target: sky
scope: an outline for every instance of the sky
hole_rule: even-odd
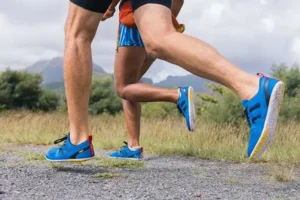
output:
[[[272,64],[285,63],[290,66],[294,63],[300,63],[300,14],[299,10],[300,4],[299,0],[215,0],[186,0],[183,8],[178,18],[180,23],[186,24],[186,34],[190,35],[203,40],[214,47],[225,57],[238,66],[251,73],[261,72],[268,73]],[[0,11],[0,71],[9,66],[13,69],[19,69],[29,66],[38,61],[63,55],[64,41],[64,25],[67,14],[69,1],[65,0],[11,0],[1,2]],[[113,72],[114,52],[116,43],[117,21],[117,13],[115,17],[100,24],[98,32],[92,46],[93,50],[93,60],[108,72]],[[146,76],[151,78],[156,82],[164,79],[170,75],[184,75],[189,74],[185,70],[163,61],[156,61]]]

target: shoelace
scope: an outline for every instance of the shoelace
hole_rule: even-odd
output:
[[[122,148],[126,147],[127,145],[128,147],[128,143],[126,141],[122,142],[125,144]]]
[[[63,147],[67,146],[66,145],[67,135],[65,135],[65,136],[61,138],[54,141],[54,144],[56,144],[60,143],[64,141],[64,143],[59,147],[59,151],[61,154]]]
[[[67,139],[67,135],[65,135],[65,136],[61,138],[54,141],[54,144],[57,144],[66,140]]]
[[[128,145],[128,144],[125,140],[124,143],[125,145],[120,148],[120,150],[119,150],[122,155],[126,154],[125,151],[126,153],[125,149]]]

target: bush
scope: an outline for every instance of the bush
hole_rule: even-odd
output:
[[[0,110],[7,109],[26,109],[35,110],[40,109],[41,104],[43,110],[51,110],[55,109],[58,105],[58,96],[54,94],[49,95],[45,93],[42,89],[40,85],[42,81],[41,75],[35,74],[31,74],[26,72],[14,71],[8,69],[0,74]],[[50,105],[48,103],[49,108],[48,109],[46,103],[45,105],[45,100],[49,101],[50,95],[52,100]]]
[[[296,97],[299,92],[300,86],[300,73],[299,66],[298,64],[294,64],[290,69],[284,64],[279,64],[281,65],[273,65],[271,69],[272,69],[272,76],[273,76],[281,80],[285,83],[286,93],[287,96],[290,97]]]
[[[144,117],[163,118],[167,117],[168,116],[179,116],[179,113],[177,109],[175,104],[164,102],[152,102],[150,103],[143,103],[142,106],[142,114]]]
[[[212,95],[211,96],[200,94],[197,96],[202,100],[201,105],[198,111],[198,113],[202,119],[211,120],[217,123],[235,124],[238,125],[241,121],[245,121],[242,117],[243,113],[243,107],[240,100],[238,96],[233,93],[228,89],[220,85],[210,84],[209,87],[212,91]]]
[[[285,83],[285,97],[281,111],[280,115],[283,122],[284,121],[293,120],[300,121],[300,73],[299,66],[298,64],[294,64],[291,68],[288,68],[285,64],[281,64],[279,65],[273,65],[272,68],[272,76],[276,77],[281,80]]]
[[[208,85],[211,90],[211,95],[203,94],[199,94],[198,97],[201,101],[200,105],[198,109],[198,113],[202,119],[211,120],[218,123],[236,124],[237,125],[246,120],[241,117],[243,112],[243,107],[238,96],[237,96],[228,89],[220,85],[212,84]],[[272,71],[271,76],[275,77],[281,80],[285,83],[286,90],[285,93],[286,93],[280,115],[282,121],[286,121],[293,120],[300,121],[300,71],[299,67],[296,63],[290,68],[283,64],[278,65],[272,65]]]
[[[281,109],[280,116],[282,121],[286,122],[290,120],[300,121],[300,95],[295,96],[297,97],[288,97],[288,95],[285,99]]]
[[[98,78],[100,77],[94,77],[92,84],[90,100],[89,105],[89,112],[92,114],[99,114],[104,113],[113,114],[113,115],[121,111],[122,110],[122,106],[121,99],[119,98],[114,90],[112,78],[111,77],[107,77],[103,78],[104,77]]]
[[[56,93],[52,92],[45,92],[40,96],[39,101],[37,107],[38,110],[47,111],[51,111],[56,110],[59,104],[60,99],[58,95]]]

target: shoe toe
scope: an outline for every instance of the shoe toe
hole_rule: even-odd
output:
[[[46,158],[52,160],[50,159],[55,159],[56,157],[56,155],[59,149],[58,147],[54,147],[50,149],[46,154]]]
[[[253,128],[251,128],[250,136],[249,140],[247,154],[249,158],[253,152],[254,151],[257,144],[259,140],[262,130],[261,128],[257,127]]]
[[[112,153],[108,155],[111,157],[120,157],[120,153],[117,151],[116,152],[112,152]]]

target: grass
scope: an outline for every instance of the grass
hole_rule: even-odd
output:
[[[102,178],[107,179],[116,178],[127,177],[129,176],[125,174],[113,173],[97,173],[92,176],[95,178]]]
[[[239,182],[239,180],[235,178],[231,177],[230,177],[226,179],[227,182],[231,184],[238,184]]]
[[[44,161],[45,159],[45,155],[42,153],[36,152],[32,152],[20,150],[13,149],[9,149],[1,148],[0,146],[0,150],[3,152],[12,153],[10,154],[21,155],[24,159],[25,157],[26,161]]]
[[[20,157],[25,158],[19,161],[15,161],[11,162],[12,161],[1,163],[0,162],[1,167],[3,163],[3,165],[11,167],[24,166],[30,165],[34,163],[40,162],[44,162],[45,160],[44,154],[42,153],[36,152],[32,152],[20,150],[14,149],[8,149],[1,146],[0,147],[0,151],[4,153],[7,153],[11,155],[22,156]]]
[[[38,153],[34,152],[36,153],[29,152],[25,152],[21,155],[25,156],[28,161],[44,161],[45,159],[45,155],[42,153]]]
[[[248,128],[246,124],[241,124],[240,128],[221,125],[213,123],[201,121],[197,122],[197,130],[193,133],[189,133],[186,129],[184,119],[175,117],[161,119],[142,118],[141,131],[141,143],[144,147],[146,153],[155,154],[193,156],[206,159],[226,160],[240,162],[250,162],[246,155]],[[0,135],[3,142],[22,144],[52,145],[54,140],[63,136],[63,134],[68,132],[68,121],[65,113],[49,113],[45,114],[41,113],[19,112],[0,113]],[[287,124],[280,124],[277,134],[273,143],[268,149],[256,162],[291,163],[296,165],[300,164],[300,137],[300,125],[295,122],[291,122]],[[115,150],[120,148],[122,141],[127,140],[126,136],[127,132],[125,127],[124,116],[120,115],[115,116],[103,115],[101,116],[90,116],[90,128],[93,134],[93,141],[95,149]],[[39,160],[39,156],[31,158]],[[114,165],[111,162],[106,165]],[[102,161],[104,166],[106,161]]]
[[[64,167],[65,166],[61,163],[54,163],[52,162],[50,163],[52,168],[56,169],[60,169]]]
[[[288,182],[293,181],[293,171],[294,167],[293,166],[283,165],[275,165],[277,166],[272,166],[269,172],[269,174],[270,178],[276,181],[281,182]]]
[[[95,162],[102,167],[109,168],[124,168],[133,169],[144,168],[145,164],[143,161],[139,161],[123,160],[114,159],[106,158],[96,158],[94,162]]]

